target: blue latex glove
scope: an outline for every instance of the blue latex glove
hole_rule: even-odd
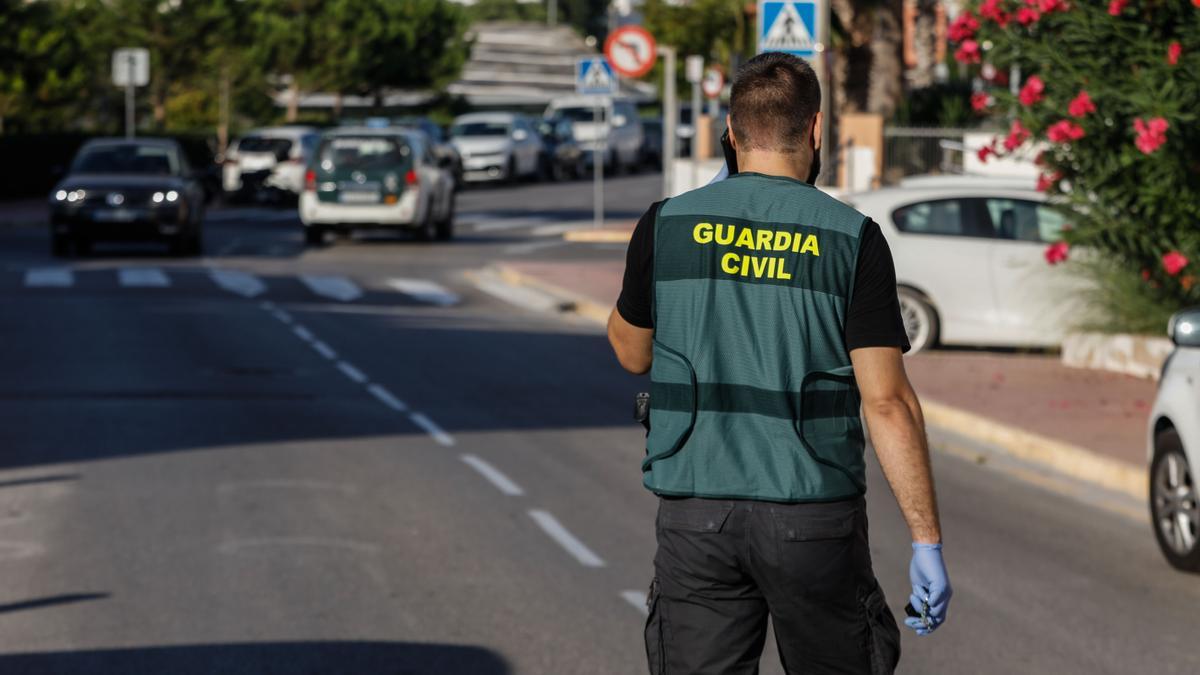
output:
[[[927,620],[920,617],[907,617],[904,623],[921,635],[927,635],[931,633],[945,621],[952,590],[942,555],[942,544],[927,544],[913,542],[913,556],[910,566],[910,579],[912,587],[911,604],[919,613],[924,606]]]

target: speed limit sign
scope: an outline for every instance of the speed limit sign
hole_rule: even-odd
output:
[[[701,84],[701,88],[704,94],[709,98],[718,98],[723,90],[724,84],[724,77],[721,71],[716,68],[709,68],[705,70]]]

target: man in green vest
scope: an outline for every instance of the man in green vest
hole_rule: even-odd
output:
[[[645,640],[652,675],[756,674],[770,616],[787,673],[893,673],[899,658],[899,631],[872,571],[867,534],[863,419],[914,541],[908,625],[924,636],[944,622],[951,591],[941,553],[941,535],[921,408],[905,374],[902,353],[909,347],[900,313],[890,252],[877,223],[814,188],[821,140],[820,92],[816,76],[804,60],[771,52],[754,57],[740,69],[733,84],[728,127],[737,165],[726,179],[653,205],[636,227],[630,243],[622,293],[609,320],[609,338],[621,364],[633,373],[651,372],[649,428],[643,469],[644,485],[660,497],[654,577]]]

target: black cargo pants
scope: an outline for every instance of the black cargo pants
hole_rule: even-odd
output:
[[[880,675],[893,673],[899,658],[900,632],[871,569],[864,500],[807,504],[777,504],[769,502],[662,498],[656,524],[658,543],[645,637],[651,675],[755,675],[766,637],[768,614],[772,620],[782,662],[788,675],[837,673]]]

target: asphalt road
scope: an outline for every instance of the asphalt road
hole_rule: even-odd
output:
[[[612,256],[611,250],[561,242],[559,226],[590,220],[590,183],[465,191],[460,197],[460,239],[439,245],[376,236],[305,251],[295,217],[285,211],[230,209],[210,213],[206,259],[171,259],[153,247],[112,247],[67,263],[49,258],[45,232],[25,227],[0,232],[0,673],[311,673],[616,674],[644,672],[640,601],[652,571],[654,499],[640,487],[641,433],[629,420],[631,396],[647,383],[620,372],[599,329],[568,317],[535,312],[478,289],[467,274],[505,257]],[[1200,585],[1164,566],[1146,525],[947,453],[935,456],[954,597],[949,622],[931,638],[904,634],[903,673],[1192,673],[1200,671],[1195,639]],[[875,565],[894,611],[906,601],[908,534],[874,464],[869,495]],[[609,180],[610,215],[633,220],[658,192],[656,175]],[[779,673],[775,656],[766,655],[764,673]]]

